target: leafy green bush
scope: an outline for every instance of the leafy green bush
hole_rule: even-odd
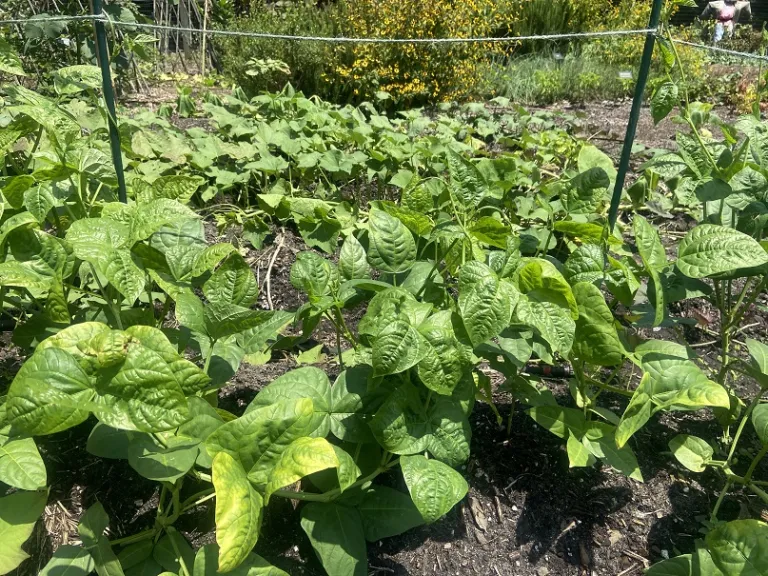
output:
[[[575,33],[596,29],[605,18],[610,19],[610,12],[613,8],[592,0],[523,0],[515,2],[516,16],[514,23],[509,29],[509,35],[520,36],[525,36],[570,33]],[[551,41],[531,41],[523,44],[517,51],[524,53],[546,50],[552,46]],[[564,44],[575,41],[565,41]]]
[[[46,0],[35,3],[17,0],[10,0],[0,3],[0,18],[28,19],[25,24],[14,28],[0,27],[0,42],[4,40],[15,48],[29,72],[41,79],[60,68],[75,65],[97,65],[93,42],[93,23],[87,20],[70,22],[63,21],[45,22],[44,18],[54,16],[83,14],[83,3],[76,0],[58,2]],[[138,62],[148,61],[154,58],[155,37],[140,30],[121,29],[121,34],[116,34],[114,28],[108,26],[108,45],[112,55],[111,62],[118,88],[126,86],[129,81],[135,80],[133,65]],[[104,4],[103,9],[110,18],[127,22],[137,22],[143,20],[135,4],[129,0],[116,0]]]
[[[334,51],[330,45],[322,42],[306,42],[271,39],[243,38],[223,36],[215,39],[224,73],[231,78],[251,94],[264,90],[280,90],[287,83],[285,74],[277,70],[254,76],[248,72],[253,69],[252,61],[265,61],[272,60],[284,62],[291,71],[290,81],[295,87],[309,94],[316,94],[331,98],[344,90],[328,80],[323,76],[336,67]],[[292,2],[280,6],[268,5],[259,1],[253,4],[247,15],[234,18],[226,24],[227,28],[235,31],[309,36],[335,36],[337,31],[332,15],[336,9],[334,5],[319,7],[302,2]]]

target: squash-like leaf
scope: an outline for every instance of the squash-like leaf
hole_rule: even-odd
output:
[[[668,81],[663,83],[657,88],[652,97],[650,102],[651,114],[655,124],[660,122],[679,104],[678,87],[674,82]]]
[[[596,457],[603,459],[606,463],[629,477],[643,483],[643,477],[635,455],[630,446],[626,445],[622,448],[618,448],[615,438],[615,427],[607,423],[595,421],[588,424],[582,441],[590,452]]]
[[[213,460],[212,478],[216,494],[216,539],[220,550],[217,569],[222,573],[228,572],[239,566],[250,554],[258,539],[262,519],[263,507],[263,498],[251,485],[242,466],[226,452],[219,452]]]
[[[332,468],[336,468],[340,488],[342,492],[352,484],[361,473],[350,456],[340,448],[334,446],[323,438],[313,438],[305,437],[294,440],[282,453],[271,472],[265,493],[265,503],[268,503],[270,496],[277,490],[288,486],[313,473]]]
[[[637,247],[644,266],[651,278],[655,299],[655,311],[654,326],[658,326],[663,322],[666,310],[666,299],[660,273],[667,265],[666,253],[662,244],[658,233],[648,221],[640,215],[636,215],[633,224]]]
[[[0,498],[0,574],[8,574],[30,556],[22,550],[21,546],[32,534],[35,524],[46,506],[47,492],[25,492],[19,491],[4,497]]]
[[[724,576],[762,576],[768,573],[768,524],[755,520],[736,520],[719,526],[707,534],[706,542],[716,566],[723,572]]]
[[[572,353],[578,358],[586,361],[591,364],[602,366],[615,366],[621,363],[626,355],[616,329],[613,316],[600,290],[594,285],[590,283],[580,282],[573,287],[573,293],[578,305],[579,316],[576,322],[576,329]]]
[[[323,297],[330,294],[335,270],[329,261],[313,252],[305,251],[299,253],[291,268],[290,277],[291,284],[297,289],[308,295],[311,303],[319,302]]]
[[[669,441],[669,446],[676,459],[685,467],[694,472],[702,472],[706,469],[706,465],[711,461],[714,451],[712,447],[704,440],[695,436],[683,434],[678,434]]]
[[[763,444],[768,444],[768,404],[759,404],[754,409],[751,416],[752,423],[754,427],[758,437]]]
[[[324,371],[314,367],[301,367],[282,375],[263,388],[249,405],[245,412],[247,414],[254,410],[285,400],[298,400],[304,398],[311,399],[313,404],[313,419],[312,426],[314,430],[311,436],[326,437],[330,428],[331,394],[331,383]]]
[[[710,224],[700,224],[688,233],[678,246],[677,268],[684,274],[692,278],[701,278],[723,273],[734,274],[753,268],[768,265],[768,252],[753,238],[732,228]]]
[[[47,477],[45,465],[32,438],[10,439],[0,434],[0,481],[10,486],[24,490],[35,490],[45,487],[47,482]]]
[[[254,304],[258,298],[259,290],[254,273],[239,253],[231,253],[224,262],[213,274],[203,287],[204,294],[209,301],[215,304],[232,304],[248,308]]]
[[[345,240],[340,251],[338,267],[342,277],[347,280],[370,278],[370,267],[368,264],[365,250],[362,245],[351,233]]]
[[[373,542],[386,538],[398,535],[424,523],[424,519],[409,495],[389,487],[380,485],[373,485],[365,492],[362,502],[357,506],[362,518],[366,540]]]
[[[94,571],[95,567],[94,561],[88,551],[81,547],[69,545],[61,545],[54,553],[51,559],[41,571],[38,576],[87,576]]]
[[[246,558],[240,566],[228,574],[234,576],[289,576],[287,573],[269,564],[265,559],[258,555],[251,553]],[[194,567],[191,576],[219,576],[218,570],[220,550],[218,544],[209,544],[199,549],[194,561]]]
[[[381,210],[373,209],[369,215],[369,238],[368,261],[375,268],[383,272],[396,273],[404,272],[412,267],[416,259],[416,244],[411,233],[400,220]]]
[[[218,243],[209,246],[200,252],[197,252],[191,272],[193,277],[198,277],[212,270],[222,261],[236,251],[235,246],[229,243]]]
[[[211,458],[224,451],[237,460],[249,474],[249,478],[255,485],[266,485],[269,473],[283,452],[293,440],[305,436],[309,436],[314,430],[313,402],[307,398],[296,400],[285,400],[253,410],[235,420],[226,423],[210,435],[206,442],[206,449]]]
[[[128,450],[128,460],[131,467],[144,477],[159,482],[174,482],[186,474],[194,466],[198,453],[199,440],[173,436],[167,436],[162,444],[149,434],[139,434],[132,438]]]
[[[465,479],[451,467],[436,460],[430,460],[420,455],[413,456],[402,456],[400,460],[405,481],[414,503],[427,524],[434,522],[451,510],[468,493],[468,485]]]
[[[748,367],[750,373],[760,384],[763,389],[768,388],[768,346],[760,341],[752,339],[747,339],[746,342],[750,357],[750,361]]]
[[[372,363],[375,376],[382,376],[404,372],[421,361],[427,353],[427,346],[422,335],[406,320],[397,320],[383,329],[374,340],[372,356]]]
[[[363,524],[359,512],[355,509],[331,502],[327,503],[311,502],[301,510],[301,526],[308,537],[317,556],[326,572],[335,576],[367,576],[367,558]]]
[[[459,278],[459,310],[466,330],[473,345],[477,346],[496,336],[509,325],[511,316],[518,302],[519,294],[513,285],[504,280],[500,280],[490,267],[480,262],[473,261],[462,266]]]

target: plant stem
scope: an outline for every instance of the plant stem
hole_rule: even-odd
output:
[[[157,322],[157,329],[161,328],[170,308],[171,299],[170,295],[166,294],[165,302],[164,302],[161,314]]]
[[[752,412],[759,402],[762,395],[758,394],[749,405],[742,418],[736,433],[733,439],[729,453],[726,462],[726,467],[729,467],[736,450],[737,445],[741,435]]]
[[[324,493],[318,493],[296,492],[288,490],[278,490],[273,493],[273,496],[278,496],[289,499],[308,501],[325,502],[331,501],[341,494],[341,490],[337,488]],[[368,475],[358,480],[353,484],[347,488],[347,490],[360,486],[374,479],[382,473],[387,471],[399,463],[399,460],[395,460],[379,467]]]
[[[756,486],[754,482],[749,485],[749,489],[753,491],[756,495],[760,497],[763,501],[764,502],[768,504],[768,493],[767,493],[761,489]]]
[[[729,327],[738,313],[746,295],[748,293],[748,289],[753,278],[749,277],[746,281],[742,289],[734,306],[731,310],[731,318],[729,318]]]
[[[634,396],[634,392],[618,387],[607,384],[604,383],[589,377],[585,377],[588,382],[593,385],[604,390],[605,391],[621,395],[630,398]]]
[[[42,125],[38,130],[35,141],[27,159],[24,166],[23,173],[27,172],[32,161],[34,153],[36,152],[39,146],[41,139],[43,131]]]
[[[348,327],[344,318],[340,307],[335,305],[334,309],[337,321],[339,325],[343,331],[344,336],[357,351],[357,340],[351,332]]]
[[[202,472],[192,469],[189,473],[195,478],[199,480],[205,481],[209,483],[212,483],[212,478],[210,474]]]
[[[107,292],[101,282],[94,266],[89,263],[91,269],[95,280],[98,286],[103,298],[107,303],[115,317],[116,324],[119,330],[123,330],[122,321],[120,315],[120,311],[115,302],[109,297]]]
[[[512,426],[516,400],[515,396],[512,396],[510,407],[510,412],[508,417],[507,426],[506,433],[507,431],[507,437],[509,438],[511,434],[511,430]]]
[[[732,485],[732,480],[727,480],[725,485],[719,495],[718,499],[712,512],[709,521],[713,523],[717,521],[717,516],[718,512],[726,494]]]
[[[436,254],[435,263],[426,278],[425,282],[419,290],[415,298],[420,299],[427,287],[427,283],[438,268],[441,260],[437,258],[437,252]],[[445,253],[442,259],[446,258],[451,251],[459,240],[457,237],[451,244]],[[436,252],[437,250],[437,242],[436,244]]]
[[[98,298],[103,299],[103,295],[98,293],[79,287],[74,285],[70,283],[64,282],[64,286],[87,295]]]
[[[197,505],[199,499],[208,496],[214,492],[214,488],[211,487],[196,493],[182,502],[181,507],[182,511],[186,510]]]
[[[189,510],[194,508],[207,501],[212,499],[216,496],[215,492],[212,492],[207,495],[185,506],[183,504],[180,509],[180,514],[182,514]]]
[[[750,482],[755,469],[759,463],[768,452],[768,443],[764,443],[762,448],[754,458],[751,463],[750,466],[744,476],[744,479],[746,483]]]
[[[733,318],[729,324],[729,327],[738,325],[751,307],[768,284],[768,275],[765,275],[748,298],[743,307],[739,310],[733,309]]]
[[[209,367],[212,359],[214,348],[216,341],[212,340],[207,354],[206,355],[203,371],[208,374]]]
[[[187,568],[184,560],[180,552],[177,544],[175,539],[172,534],[176,532],[174,529],[173,533],[169,533],[170,538],[169,539],[172,545],[174,551],[180,564],[181,570],[184,576],[190,576],[190,573]]]
[[[126,546],[134,543],[139,542],[153,538],[155,535],[157,530],[154,528],[152,528],[133,535],[118,539],[110,540],[110,544],[113,546]]]

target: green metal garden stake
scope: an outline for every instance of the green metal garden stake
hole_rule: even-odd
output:
[[[102,76],[102,86],[108,114],[108,123],[112,156],[118,183],[118,197],[121,202],[127,203],[126,187],[121,152],[121,145],[117,122],[114,93],[111,75],[109,53],[104,22],[100,20],[94,20],[96,53]],[[98,16],[102,15],[102,0],[90,0],[91,13]]]
[[[612,233],[616,223],[625,180],[629,165],[646,86],[649,74],[656,37],[654,32],[649,32],[646,38],[627,129],[626,133],[609,213],[609,224]],[[659,25],[663,0],[653,0],[653,4],[648,28],[657,29]]]

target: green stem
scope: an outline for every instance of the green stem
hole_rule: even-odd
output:
[[[588,378],[584,373],[583,368],[583,363],[580,361],[574,361],[572,364],[580,395],[581,395],[584,400],[583,410],[585,418],[586,416],[587,418],[590,405],[590,401],[589,396],[586,392],[585,388]]]
[[[548,229],[549,227],[548,235],[544,246],[537,249],[535,257],[539,257],[540,253],[542,252],[546,255],[548,251],[548,247],[554,232],[554,215],[549,219],[548,225],[549,223]]]
[[[210,474],[202,472],[193,469],[188,473],[198,480],[204,481],[212,484],[212,478]]]
[[[751,463],[750,466],[744,476],[745,482],[749,483],[756,468],[759,463],[768,452],[768,443],[764,443],[762,448],[754,458]]]
[[[203,371],[207,374],[212,358],[215,344],[217,340],[211,340],[208,352],[206,355]]]
[[[700,133],[691,119],[688,110],[690,106],[690,102],[685,71],[683,67],[677,47],[671,36],[671,31],[667,31],[667,36],[669,43],[672,47],[675,57],[676,64],[681,77],[686,105],[685,113],[683,114],[683,118],[689,126],[698,143],[712,166],[715,173],[719,175],[720,171],[714,158],[711,154],[708,148],[701,137]]]
[[[335,306],[334,309],[337,321],[340,327],[343,331],[344,336],[357,351],[357,340],[351,332],[343,316],[342,310],[339,306]]]
[[[171,526],[178,518],[181,512],[179,498],[179,486],[173,486],[170,488],[172,500],[171,514],[163,516],[162,518],[158,518],[159,523],[163,526]]]
[[[157,329],[161,328],[168,313],[170,308],[171,299],[170,295],[166,294],[165,302],[164,303],[161,314],[157,322]]]
[[[123,330],[122,321],[120,315],[120,311],[116,304],[109,296],[101,282],[94,266],[89,263],[92,273],[101,293],[102,297],[107,303],[114,315],[116,324],[119,330]]]
[[[729,467],[736,450],[737,445],[741,435],[752,412],[759,402],[762,395],[758,394],[749,405],[742,418],[736,433],[733,439],[729,453],[726,462],[726,467]]]
[[[341,494],[340,487],[324,493],[318,493],[296,492],[288,490],[276,490],[273,495],[289,499],[308,501],[325,502],[331,501]],[[387,471],[398,464],[400,460],[395,460],[379,467],[373,472],[358,480],[346,489],[347,490],[360,486],[375,479],[380,474]]]
[[[207,496],[214,493],[214,488],[211,487],[196,493],[182,502],[181,507],[182,511],[194,506],[199,499]]]
[[[427,398],[425,404],[425,409],[424,407],[425,412],[427,412],[430,406],[432,399],[433,395],[433,391],[429,390]]]
[[[180,565],[183,576],[190,576],[190,573],[187,568],[186,564],[182,555],[181,554],[175,539],[172,534],[176,532],[176,530],[169,527],[169,539],[171,543]],[[171,529],[174,532],[170,532]]]
[[[760,497],[763,501],[764,502],[768,504],[768,493],[767,493],[761,489],[756,486],[754,482],[749,485],[749,489],[753,491],[756,495]]]
[[[435,263],[427,276],[427,280],[422,286],[416,296],[417,299],[420,299],[427,287],[427,283],[439,266],[440,262],[436,255]],[[451,251],[459,240],[457,237],[451,244],[448,249],[442,258],[446,258]]]
[[[589,377],[585,377],[588,382],[593,385],[604,390],[605,391],[621,395],[630,398],[634,396],[634,392],[618,387],[607,384],[594,379]]]
[[[740,310],[733,310],[733,318],[729,324],[729,328],[737,325],[740,323],[744,316],[754,303],[765,288],[768,283],[768,275],[765,275],[756,287],[743,306]]]
[[[516,400],[514,395],[511,400],[510,407],[510,412],[508,417],[507,426],[506,433],[507,431],[507,437],[509,438],[511,434],[511,430],[512,426]]]
[[[741,291],[735,304],[731,310],[731,315],[729,319],[729,328],[731,327],[734,319],[737,315],[745,298],[752,280],[751,277],[746,280],[744,285]]]
[[[27,172],[32,161],[34,153],[36,152],[39,146],[43,132],[43,128],[41,126],[38,130],[35,141],[27,159],[24,166],[23,173]]]
[[[721,323],[721,366],[717,378],[718,383],[725,386],[728,374],[728,362],[731,340],[731,334],[728,328],[730,313],[729,307],[730,302],[726,300],[722,284],[715,280],[716,296],[720,313]]]
[[[675,56],[675,62],[677,66],[681,79],[683,86],[683,90],[687,108],[690,104],[686,76],[685,71],[683,67],[677,47],[673,39],[671,34],[671,30],[667,30],[667,38]]]
[[[152,528],[136,534],[122,538],[109,541],[112,546],[126,546],[135,543],[150,539],[154,537],[156,533],[156,529]]]
[[[194,508],[202,504],[207,501],[212,499],[216,496],[215,492],[211,492],[205,496],[196,500],[196,501],[190,503],[186,505],[182,505],[180,509],[180,514],[182,514],[189,510]]]
[[[719,495],[718,499],[712,512],[710,518],[710,522],[713,523],[717,521],[717,515],[726,494],[732,485],[732,481],[728,480]]]

